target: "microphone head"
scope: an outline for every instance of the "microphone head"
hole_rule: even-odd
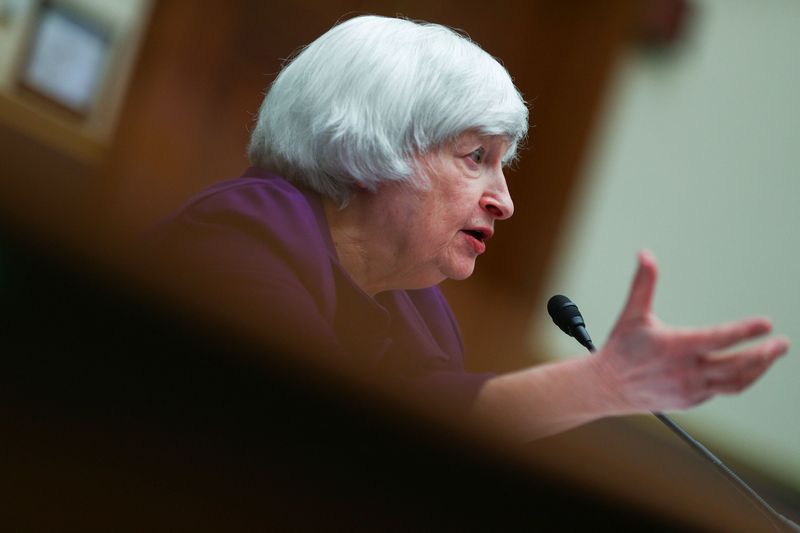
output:
[[[585,326],[582,316],[577,306],[570,299],[563,295],[555,295],[548,300],[547,307],[548,312],[554,322],[562,331],[573,337],[574,328],[578,326]]]

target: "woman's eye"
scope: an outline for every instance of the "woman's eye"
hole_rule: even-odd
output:
[[[476,163],[480,163],[484,160],[485,154],[485,148],[481,147],[469,154],[469,158]]]

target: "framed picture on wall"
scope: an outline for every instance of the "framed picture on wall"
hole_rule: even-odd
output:
[[[19,83],[25,90],[31,91],[55,104],[80,116],[86,116],[93,105],[107,69],[110,46],[110,29],[64,4],[47,2],[42,5],[31,39],[28,52],[21,69]]]

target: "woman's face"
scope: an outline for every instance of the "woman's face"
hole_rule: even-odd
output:
[[[405,280],[405,288],[418,288],[431,286],[447,278],[464,279],[472,275],[477,257],[486,250],[487,242],[494,232],[494,221],[509,218],[513,213],[513,205],[502,169],[502,159],[509,146],[506,138],[494,136],[490,137],[467,133],[457,138],[454,142],[419,158],[418,162],[430,179],[430,188],[419,190],[407,185],[387,187],[375,196],[381,200],[386,230],[385,235],[386,243],[394,249],[394,272]]]

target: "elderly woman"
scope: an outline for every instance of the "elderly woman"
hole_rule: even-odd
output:
[[[194,198],[158,230],[158,240],[179,262],[181,283],[225,295],[288,344],[363,370],[462,412],[496,422],[525,440],[553,433],[605,416],[689,407],[720,393],[738,392],[758,378],[787,348],[786,339],[772,339],[736,351],[720,352],[770,330],[765,319],[750,319],[708,329],[674,329],[661,325],[650,309],[657,265],[648,253],[642,253],[628,302],[607,344],[595,355],[539,366],[501,376],[465,373],[461,340],[455,319],[436,285],[445,279],[469,278],[495,230],[495,223],[513,215],[514,208],[503,173],[527,131],[527,107],[504,67],[470,40],[443,26],[363,15],[334,26],[285,65],[266,94],[248,150],[253,167],[239,178],[219,183]]]

